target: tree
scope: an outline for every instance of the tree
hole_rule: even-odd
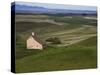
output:
[[[61,44],[61,42],[59,38],[55,37],[51,38],[46,39],[47,42],[51,42],[53,44]]]

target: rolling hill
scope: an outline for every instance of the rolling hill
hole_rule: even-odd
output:
[[[47,71],[60,70],[64,69],[63,70],[80,69],[84,69],[94,68],[98,67],[96,66],[97,62],[96,63],[97,59],[96,56],[97,58],[96,45],[95,47],[96,43],[96,37],[92,37],[88,39],[80,42],[74,45],[69,46],[64,48],[65,47],[56,48],[58,47],[52,47],[48,48],[43,51],[36,51],[39,53],[34,52],[37,54],[33,54],[27,57],[21,58],[23,59],[16,60],[16,72],[28,72]]]

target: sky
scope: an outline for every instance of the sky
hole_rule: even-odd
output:
[[[16,4],[24,5],[31,6],[38,6],[47,8],[56,9],[70,9],[74,10],[72,9],[77,10],[91,10],[96,11],[97,9],[97,7],[95,6],[85,6],[75,5],[71,5],[59,4],[55,4],[43,3],[29,2],[16,2]]]

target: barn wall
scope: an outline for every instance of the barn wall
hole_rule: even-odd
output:
[[[30,37],[27,41],[27,49],[43,49],[43,48],[42,44],[38,43],[33,37]]]

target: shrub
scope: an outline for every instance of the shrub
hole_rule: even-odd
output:
[[[51,43],[54,44],[61,44],[61,42],[59,38],[55,37],[51,38],[46,39],[46,41]]]

